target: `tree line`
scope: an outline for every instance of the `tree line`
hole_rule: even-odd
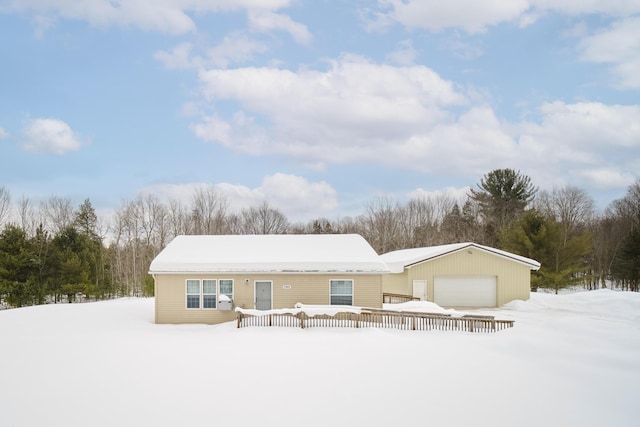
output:
[[[357,233],[363,236],[378,253],[407,248],[471,241],[536,259],[543,265],[532,277],[532,286],[557,290],[574,284],[589,289],[608,287],[639,291],[640,262],[640,179],[630,186],[623,198],[614,201],[601,213],[596,213],[594,200],[581,188],[570,186],[540,192],[529,177],[511,169],[496,169],[486,174],[461,201],[446,195],[416,198],[400,203],[389,197],[379,197],[368,202],[359,216],[336,219],[318,218],[305,223],[291,223],[282,212],[265,202],[236,212],[230,211],[228,200],[211,186],[203,186],[195,191],[189,203],[173,199],[165,202],[153,195],[146,195],[124,202],[108,224],[101,222],[88,198],[76,208],[69,199],[52,196],[37,206],[25,197],[14,203],[8,190],[0,185],[0,305],[14,307],[63,301],[71,302],[78,298],[102,299],[123,296],[153,296],[153,280],[147,273],[151,261],[174,236],[185,234],[254,234]]]

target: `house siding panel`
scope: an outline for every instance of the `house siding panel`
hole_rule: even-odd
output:
[[[324,305],[329,304],[329,280],[334,279],[354,279],[354,305],[367,307],[380,308],[382,301],[382,279],[380,274],[242,274],[160,274],[155,276],[155,323],[198,323],[215,324],[235,319],[235,311],[186,309],[185,283],[186,279],[234,279],[234,306],[249,309],[254,309],[254,284],[255,280],[272,282],[273,308],[292,308],[296,303]]]

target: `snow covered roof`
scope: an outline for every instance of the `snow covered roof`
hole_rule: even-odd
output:
[[[318,234],[314,235],[184,235],[175,237],[156,257],[152,262],[149,270],[150,274],[189,272],[300,272],[313,273],[336,272],[363,273],[388,273],[390,270],[364,238],[356,234]]]
[[[521,256],[494,248],[469,242],[459,243],[436,246],[417,248],[399,250],[383,254],[379,257],[387,264],[392,273],[399,273],[403,272],[405,268],[417,263],[429,260],[472,247],[477,249],[495,254],[529,266],[533,270],[538,270],[540,267],[540,263],[532,259]]]

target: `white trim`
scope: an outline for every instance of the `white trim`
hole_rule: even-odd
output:
[[[189,278],[185,279],[185,287],[184,291],[185,297],[185,309],[190,311],[197,310],[205,310],[210,311],[219,310],[218,305],[218,299],[221,294],[220,287],[220,280],[226,280],[231,281],[232,289],[231,300],[234,301],[235,295],[235,280],[230,278],[214,278],[209,277],[205,278]],[[190,294],[187,292],[188,288],[187,283],[189,281],[198,281],[199,285],[199,306],[196,308],[192,308],[188,307],[188,295],[195,295],[195,293]],[[204,280],[215,281],[215,293],[213,294],[209,293],[205,294],[204,289]],[[215,295],[215,308],[210,308],[204,307],[204,295]]]
[[[219,295],[218,290],[218,283],[219,283],[218,279],[212,278],[208,278],[206,279],[201,279],[201,309],[204,310],[217,310],[218,302],[217,300]],[[209,296],[214,295],[215,297],[215,307],[211,308],[208,308],[204,306],[204,296],[207,295]],[[214,281],[215,283],[214,288],[214,292],[213,294],[209,293],[205,294],[204,289],[204,282],[205,280],[210,281]]]
[[[200,310],[202,307],[202,280],[198,278],[198,279],[191,278],[189,279],[185,279],[185,286],[184,290],[185,298],[185,309],[188,310]],[[197,308],[188,307],[188,296],[191,295],[195,295],[195,293],[189,293],[188,290],[188,282],[190,281],[197,281],[198,283],[198,298],[199,304]]]
[[[274,304],[273,295],[273,288],[274,288],[273,284],[273,280],[263,280],[257,279],[255,280],[254,281],[254,294],[253,298],[254,304],[254,309],[257,309],[257,301],[256,288],[256,284],[259,282],[266,282],[270,283],[270,290],[271,294],[270,297],[270,305],[271,305],[270,309],[273,309]]]
[[[343,278],[339,279],[333,278],[335,279],[329,279],[329,296],[328,301],[329,305],[339,305],[337,304],[332,304],[331,301],[331,297],[334,296],[349,296],[349,294],[337,294],[333,295],[331,292],[331,282],[334,281],[351,281],[351,306],[353,306],[355,302],[355,280],[351,278]]]
[[[255,270],[223,270],[217,271],[209,269],[197,270],[199,269],[191,269],[193,270],[170,271],[149,271],[148,273],[153,276],[160,275],[179,275],[198,274],[205,275],[210,274],[214,275],[223,274],[250,275],[266,274],[285,275],[298,275],[302,274],[307,275],[324,275],[336,273],[343,273],[352,276],[389,274],[390,270],[374,272],[350,271],[338,272],[334,270],[329,272],[316,270],[312,271],[297,271]]]
[[[494,248],[473,243],[468,242],[466,243],[461,243],[418,248],[405,249],[389,252],[379,256],[387,265],[392,273],[401,273],[415,265],[430,261],[472,248],[514,262],[524,265],[534,271],[540,269],[540,263],[532,259]]]
[[[227,281],[231,281],[232,291],[231,295],[230,297],[232,301],[235,301],[235,281],[234,279],[226,278],[222,278],[218,279],[218,286],[217,291],[218,289],[218,294],[216,295],[222,295],[222,293],[220,289],[220,282],[224,280]]]

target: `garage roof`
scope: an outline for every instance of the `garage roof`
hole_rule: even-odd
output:
[[[399,273],[403,272],[405,268],[418,263],[443,256],[469,248],[475,248],[487,252],[527,265],[533,270],[538,270],[540,267],[540,263],[532,259],[494,248],[470,242],[460,243],[418,248],[406,249],[385,253],[379,257],[387,264],[392,273]]]
[[[149,269],[150,274],[190,272],[291,272],[324,273],[332,272],[343,273],[388,273],[389,269],[365,239],[358,234],[308,234],[306,235],[181,235],[173,239],[152,262]]]

